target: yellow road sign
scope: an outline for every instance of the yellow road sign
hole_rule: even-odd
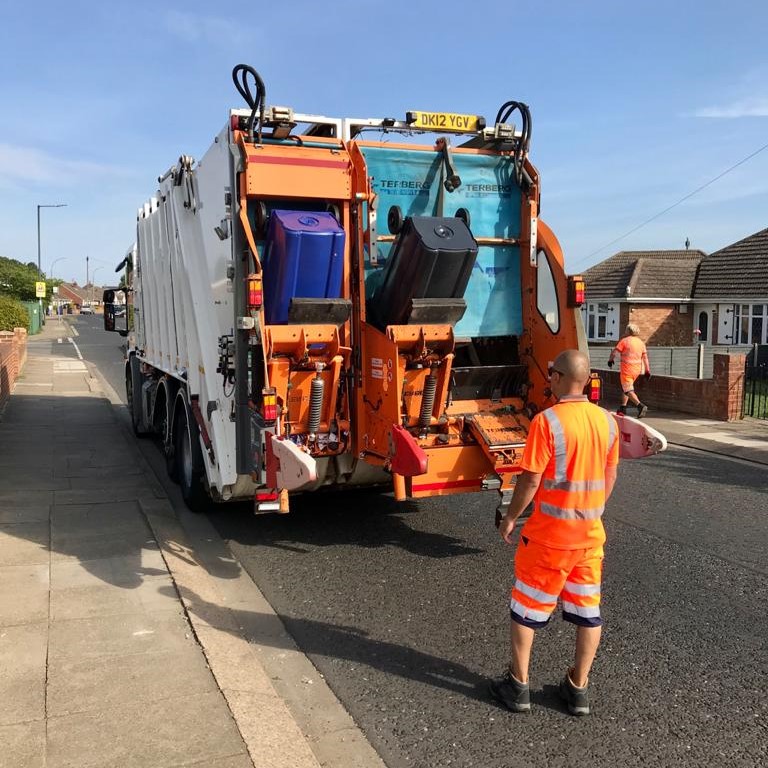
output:
[[[35,285],[35,289],[36,293],[35,294],[37,298],[45,298],[46,294],[46,283],[43,281],[36,281]]]

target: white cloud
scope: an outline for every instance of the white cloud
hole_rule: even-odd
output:
[[[129,176],[132,172],[125,168],[104,164],[60,158],[38,148],[9,144],[0,142],[0,186],[19,186],[27,184],[44,184],[69,186],[103,176]]]
[[[237,45],[244,44],[251,35],[251,31],[241,22],[236,22],[225,18],[188,13],[174,10],[165,13],[165,24],[168,31],[185,41],[191,43],[202,41],[215,44]]]
[[[698,109],[693,113],[695,117],[728,119],[732,119],[748,117],[768,117],[768,98],[762,97],[739,100],[723,106],[714,106]]]

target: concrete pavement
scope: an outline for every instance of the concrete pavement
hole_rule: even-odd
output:
[[[29,359],[0,423],[0,700],[0,761],[5,768],[76,766],[173,766],[318,768],[321,764],[382,765],[335,700],[324,703],[328,713],[323,722],[333,734],[302,731],[260,664],[257,651],[234,619],[238,605],[257,606],[263,622],[280,625],[249,577],[235,564],[223,543],[194,539],[181,525],[164,492],[119,420],[101,384],[67,338],[73,331],[55,319],[29,343]],[[283,662],[287,677],[298,668],[295,651],[286,646]],[[285,629],[271,626],[273,636]]]

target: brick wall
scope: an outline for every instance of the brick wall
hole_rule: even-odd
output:
[[[18,328],[13,332],[0,332],[0,410],[6,404],[14,384],[26,361],[27,355],[27,330]]]
[[[713,379],[692,379],[670,376],[654,376],[648,381],[642,378],[636,382],[636,392],[641,401],[654,410],[687,413],[722,421],[734,421],[743,418],[745,354],[714,354]],[[606,372],[601,371],[604,385],[604,400],[610,403],[619,402],[621,394],[617,370]]]
[[[629,321],[639,326],[641,339],[649,346],[670,346],[691,345],[693,338],[693,314],[690,305],[688,313],[680,313],[677,305],[634,304],[629,307],[624,325]]]

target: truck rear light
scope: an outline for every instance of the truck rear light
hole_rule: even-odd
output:
[[[265,422],[275,422],[277,418],[276,390],[272,388],[267,388],[262,391],[262,415]]]
[[[573,308],[582,306],[585,301],[585,282],[582,276],[570,276],[568,282],[568,306]]]
[[[263,292],[261,275],[251,274],[246,278],[247,292],[247,301],[248,309],[254,311],[258,311],[261,307],[263,303]]]
[[[600,401],[602,393],[602,383],[598,374],[592,373],[590,377],[590,380],[587,386],[587,395],[590,402],[597,403]]]

